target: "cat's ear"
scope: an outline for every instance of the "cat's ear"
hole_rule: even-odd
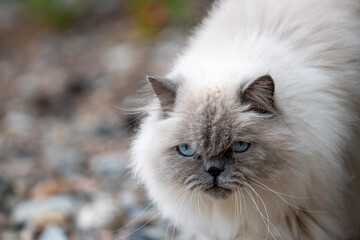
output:
[[[161,105],[161,107],[164,112],[173,110],[174,105],[175,103],[177,86],[175,83],[167,79],[151,76],[147,76],[147,79],[151,86],[155,94],[159,100]]]
[[[276,111],[274,101],[275,84],[271,76],[266,75],[259,78],[245,86],[242,90],[241,99],[242,103],[249,104],[251,106],[250,110],[255,111],[261,113],[275,113]]]

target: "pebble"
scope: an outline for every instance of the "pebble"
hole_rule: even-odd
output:
[[[9,111],[5,116],[4,120],[5,126],[11,133],[16,134],[22,136],[28,136],[32,134],[33,132],[35,120],[29,115],[23,112],[17,111]]]
[[[73,196],[67,195],[60,195],[42,199],[22,202],[15,206],[11,215],[11,223],[18,225],[25,224],[33,221],[39,218],[44,215],[53,213],[54,212],[58,212],[62,213],[67,216],[71,216],[75,210],[76,212],[77,206],[77,200]]]
[[[19,3],[14,3],[14,2],[3,4],[1,1],[0,3],[0,30],[8,30],[14,27],[19,21],[18,22],[19,14]]]
[[[44,230],[38,239],[39,240],[67,240],[67,238],[62,229],[55,225],[48,225]]]
[[[124,125],[122,120],[124,116],[117,107],[124,98],[135,92],[136,86],[146,73],[153,74],[166,72],[171,58],[176,54],[183,41],[182,33],[170,26],[153,38],[144,38],[138,31],[132,27],[133,21],[126,8],[126,1],[100,0],[91,1],[93,9],[77,19],[79,24],[74,24],[70,29],[52,30],[41,24],[26,13],[29,9],[24,4],[11,0],[0,0],[0,34],[5,36],[0,47],[0,76],[0,177],[10,183],[0,182],[0,240],[152,240],[165,239],[166,224],[151,220],[154,210],[149,206],[144,193],[138,190],[138,186],[130,174],[126,152],[129,142],[129,128],[132,123]],[[138,216],[128,227],[124,226]],[[146,226],[141,227],[145,222],[149,222]]]
[[[132,70],[139,63],[140,59],[140,52],[137,46],[130,43],[124,43],[113,46],[109,47],[105,52],[102,58],[103,65],[107,72],[112,73],[119,73],[128,72]]]
[[[127,159],[124,157],[125,153],[121,152],[104,152],[106,153],[101,153],[94,156],[90,159],[90,167],[91,171],[98,175],[99,175],[106,178],[115,179],[123,176],[128,173],[127,163]]]
[[[69,181],[61,179],[52,179],[48,180],[42,181],[36,184],[30,191],[30,196],[34,199],[39,199],[68,192],[70,192],[73,188],[72,183]]]
[[[105,228],[110,226],[116,218],[121,215],[121,211],[117,206],[114,198],[106,194],[98,194],[92,202],[82,205],[80,209],[76,218],[76,224],[79,229],[84,230],[89,230]]]
[[[18,84],[18,93],[28,99],[33,99],[39,96],[42,96],[52,98],[58,97],[65,92],[67,83],[69,77],[65,70],[60,68],[50,68],[42,63],[38,66],[32,66],[32,68],[36,68],[38,69],[26,72],[17,79],[16,80]]]
[[[72,146],[68,146],[66,145],[64,146],[60,146],[56,147],[52,146],[49,146],[46,152],[47,161],[50,166],[58,173],[62,175],[66,175],[68,176],[77,174],[83,170],[82,162],[83,160],[83,156],[81,152],[76,148]]]
[[[0,234],[0,239],[3,240],[19,240],[19,238],[18,234],[14,233],[16,232],[10,231],[1,231]]]

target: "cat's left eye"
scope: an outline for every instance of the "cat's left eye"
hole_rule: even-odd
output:
[[[181,155],[189,157],[194,155],[196,151],[188,144],[180,144],[177,148],[178,151]]]
[[[233,143],[230,148],[233,152],[237,153],[241,153],[245,152],[249,149],[250,145],[250,143],[241,141],[239,141],[234,143]]]

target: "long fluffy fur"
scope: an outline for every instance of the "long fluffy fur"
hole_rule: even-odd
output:
[[[279,111],[291,134],[287,140],[291,154],[288,161],[292,161],[293,166],[281,180],[261,182],[248,187],[246,191],[233,193],[228,199],[215,201],[200,192],[188,193],[181,186],[164,181],[164,176],[159,174],[161,154],[165,144],[169,142],[168,132],[175,131],[179,122],[177,115],[164,120],[158,120],[161,111],[159,102],[155,100],[147,106],[148,115],[142,123],[131,150],[133,168],[142,183],[146,186],[150,198],[156,203],[164,217],[172,219],[176,225],[196,234],[198,238],[226,240],[235,239],[257,240],[264,239],[302,239],[306,240],[349,239],[360,233],[360,191],[359,187],[360,157],[360,6],[360,0],[224,0],[218,2],[190,40],[188,46],[176,61],[167,78],[179,80],[181,87],[178,102],[191,100],[195,103],[207,90],[212,94],[212,88],[220,89],[223,95],[233,95],[236,88],[265,74],[270,74],[274,79],[276,88],[275,99]],[[281,134],[281,129],[274,128],[274,136]]]

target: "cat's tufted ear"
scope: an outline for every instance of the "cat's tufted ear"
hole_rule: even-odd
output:
[[[161,107],[164,112],[169,111],[173,109],[175,103],[177,86],[174,82],[170,81],[170,80],[152,76],[147,76],[147,79],[151,86],[155,94],[159,100],[161,105]]]
[[[251,106],[250,110],[255,111],[261,113],[275,113],[276,111],[274,103],[274,97],[275,85],[273,80],[271,76],[266,75],[259,78],[245,86],[242,90],[241,99],[242,103],[249,104]]]

